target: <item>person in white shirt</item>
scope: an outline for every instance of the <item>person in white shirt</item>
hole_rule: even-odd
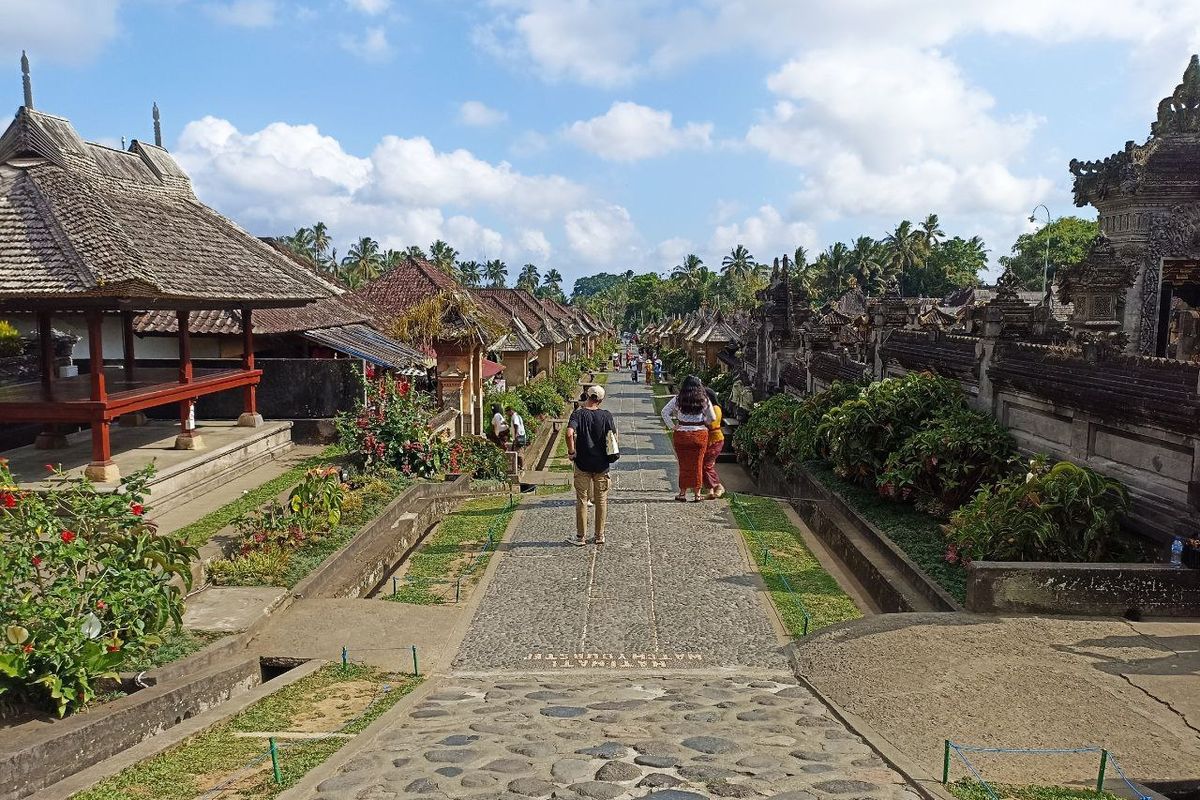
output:
[[[519,449],[527,444],[526,431],[523,419],[512,406],[508,406],[506,410],[513,443],[515,448]]]
[[[493,413],[491,423],[491,437],[492,441],[501,447],[506,447],[509,429],[503,413],[499,404],[494,404],[492,408]]]
[[[692,493],[693,502],[700,500],[703,486],[703,463],[708,441],[709,425],[716,420],[715,412],[705,392],[701,381],[697,376],[689,375],[683,381],[678,395],[670,400],[662,410],[661,415],[666,426],[672,433],[673,444],[677,459],[679,492],[674,499],[686,503],[688,490]]]

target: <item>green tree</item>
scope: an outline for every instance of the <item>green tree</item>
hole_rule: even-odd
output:
[[[909,276],[922,266],[928,253],[925,230],[914,229],[910,220],[903,220],[883,241],[888,251],[888,266],[892,274],[899,277],[902,294],[908,295],[912,293],[908,286]]]
[[[824,300],[833,299],[843,294],[849,286],[850,278],[854,277],[854,270],[850,255],[850,250],[844,243],[836,242],[819,255],[814,265],[816,284],[820,298]]]
[[[463,284],[469,287],[477,287],[479,286],[483,276],[482,266],[475,260],[459,262],[457,266],[457,272]]]
[[[488,260],[483,269],[483,277],[487,281],[490,288],[505,288],[508,276],[508,269],[504,262],[498,259]]]
[[[574,282],[572,292],[572,299],[577,300],[596,296],[610,291],[624,280],[624,276],[603,272],[579,278]]]
[[[983,240],[977,236],[966,239],[956,236],[939,243],[930,253],[924,265],[909,275],[909,288],[912,294],[925,297],[941,297],[959,288],[978,285],[978,275],[987,266],[987,251]]]
[[[1100,233],[1098,222],[1074,216],[1060,218],[1032,233],[1021,234],[1012,247],[1011,254],[998,258],[1001,266],[1013,273],[1019,282],[1031,290],[1040,290],[1043,280],[1043,270],[1046,259],[1046,244],[1049,237],[1049,285],[1053,286],[1055,273],[1059,268],[1079,263],[1087,253],[1093,241]]]
[[[412,258],[422,260],[426,260],[427,258],[426,254],[420,246],[415,245],[411,245],[403,251],[406,255]]]
[[[536,290],[540,286],[541,278],[539,269],[533,264],[528,263],[523,266],[516,283],[517,288],[526,289],[532,291]]]
[[[378,242],[369,237],[362,237],[349,248],[347,256],[342,260],[342,267],[351,276],[354,283],[360,284],[369,282],[380,276],[382,269],[382,260]]]
[[[331,239],[327,227],[324,222],[318,221],[311,227],[311,245],[313,253],[317,261],[324,263],[331,244]]]
[[[847,256],[849,268],[862,290],[869,295],[878,294],[890,276],[890,267],[887,248],[871,236],[860,236],[855,241]]]
[[[688,254],[680,265],[675,266],[670,276],[683,287],[689,289],[695,289],[699,284],[701,270],[706,268],[700,257],[695,254]]]
[[[722,274],[732,274],[742,277],[748,277],[757,271],[753,256],[742,244],[738,244],[731,252],[722,259]]]
[[[446,274],[457,279],[456,263],[459,253],[445,241],[439,239],[432,243],[429,250],[430,260]]]

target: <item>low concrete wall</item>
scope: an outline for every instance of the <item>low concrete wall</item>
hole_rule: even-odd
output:
[[[885,613],[921,610],[953,611],[961,610],[955,599],[925,574],[910,558],[881,531],[861,516],[841,498],[803,470],[795,481],[787,478],[778,464],[768,460],[763,462],[756,477],[759,490],[766,494],[790,498],[790,503],[808,526],[838,557],[854,575]],[[921,600],[907,596],[898,581],[888,580],[889,573],[897,574],[920,595]],[[865,539],[882,558],[882,562],[857,546],[854,540]]]
[[[471,476],[463,475],[452,481],[440,484],[426,483],[414,485],[401,494],[339,551],[333,555],[294,588],[293,595],[298,598],[351,598],[365,596],[387,576],[391,571],[454,506],[470,487]]]
[[[1056,614],[1090,616],[1131,616],[1200,617],[1200,570],[1153,564],[1018,562],[977,561],[968,566],[967,610],[982,613]]]
[[[28,723],[4,734],[0,752],[0,800],[17,800],[129,748],[144,740],[248,690],[261,682],[261,672],[257,658],[241,658],[210,667],[207,671],[163,682],[107,704],[93,712],[44,723]]]

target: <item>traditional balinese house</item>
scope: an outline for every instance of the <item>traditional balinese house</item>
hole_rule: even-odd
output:
[[[260,425],[255,391],[261,375],[254,362],[253,310],[301,306],[327,296],[327,290],[275,251],[197,200],[187,175],[162,146],[156,123],[155,145],[135,141],[125,151],[83,141],[68,120],[34,110],[25,58],[25,99],[0,141],[0,311],[37,330],[41,343],[40,380],[0,387],[0,421],[91,426],[92,454],[84,473],[94,480],[109,483],[120,476],[112,457],[110,427],[115,420],[161,405],[178,404],[180,426],[176,449],[198,447],[193,405],[200,396],[236,389],[243,393],[242,426]],[[235,369],[193,369],[190,324],[192,311],[236,311],[241,325],[241,362]],[[147,310],[167,311],[177,316],[177,363],[168,369],[136,368],[134,316]],[[83,317],[88,373],[64,378],[54,367],[52,326]],[[103,334],[108,327],[121,343],[121,367],[105,367]],[[63,438],[48,428],[38,442],[41,447],[62,446]]]
[[[539,352],[539,363],[542,369],[548,370],[569,357],[570,336],[556,320],[550,316],[537,298],[527,290],[513,288],[511,296],[513,301],[529,311],[537,320],[538,327],[534,332],[543,347]]]
[[[457,435],[484,433],[485,355],[488,347],[504,332],[505,322],[479,304],[464,287],[428,261],[410,256],[377,279],[349,294],[345,301],[369,313],[374,324],[396,338],[417,347],[430,347],[436,355],[437,395],[441,404],[460,413]]]
[[[713,369],[719,366],[726,367],[720,358],[721,352],[738,341],[739,336],[733,328],[725,322],[722,314],[719,311],[696,337],[695,341],[701,361],[700,365],[707,369]]]
[[[530,330],[516,310],[502,298],[502,293],[509,290],[476,290],[471,292],[483,306],[488,307],[497,318],[508,320],[506,332],[490,346],[489,352],[503,364],[506,384],[510,387],[523,385],[535,374],[538,351],[542,345]]]

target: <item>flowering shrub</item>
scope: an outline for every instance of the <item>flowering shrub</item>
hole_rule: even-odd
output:
[[[946,558],[952,562],[979,559],[1027,561],[1065,561],[1088,562],[1106,560],[1120,549],[1117,536],[1120,516],[1129,509],[1129,496],[1123,485],[1090,469],[1067,462],[1059,462],[1050,467],[1044,456],[1031,460],[1028,473],[1007,478],[994,485],[981,487],[974,498],[955,513],[946,529],[949,542]]]
[[[877,475],[883,470],[890,454],[897,449],[929,419],[954,410],[966,408],[964,395],[956,382],[928,373],[913,373],[900,378],[890,378],[869,384],[857,397],[831,409],[824,415],[817,431],[817,448],[821,456],[830,462],[839,476],[851,481],[874,487]]]
[[[300,545],[307,538],[307,532],[302,519],[288,509],[273,501],[263,508],[246,513],[233,520],[233,525],[241,537],[242,542],[238,550],[238,555],[245,555],[270,548],[291,549]]]
[[[340,442],[356,465],[366,471],[393,466],[408,478],[432,478],[444,469],[448,448],[442,440],[431,433],[426,424],[434,413],[432,402],[427,396],[412,391],[400,396],[392,379],[386,378],[368,386],[366,401],[353,413],[341,415],[337,422]]]
[[[52,479],[56,488],[42,493],[19,492],[7,465],[0,459],[0,679],[0,695],[8,693],[29,701],[48,704],[60,715],[84,706],[95,696],[97,680],[115,677],[122,664],[146,654],[161,642],[157,634],[170,624],[181,622],[184,590],[173,579],[190,588],[190,562],[198,552],[177,539],[159,535],[145,515],[143,500],[154,467],[149,466],[124,478],[118,492],[98,492],[88,480],[68,478],[56,471]]]
[[[314,530],[321,527],[338,525],[342,514],[342,504],[346,496],[346,489],[342,482],[340,472],[335,466],[315,468],[306,472],[302,480],[292,491],[289,496],[289,507],[292,513],[300,519],[305,530]]]
[[[943,518],[967,501],[982,484],[993,482],[1009,472],[1016,451],[1015,442],[1006,429],[989,415],[962,408],[952,410],[929,421],[888,456],[885,469],[878,478],[879,494],[893,499],[914,501],[919,509]]]
[[[581,370],[579,363],[573,360],[569,360],[556,365],[545,380],[552,386],[563,401],[569,402],[577,398],[581,390],[580,384]]]
[[[503,450],[492,442],[478,436],[465,436],[453,440],[450,446],[449,461],[449,472],[471,474],[474,478],[482,480],[502,480],[508,475],[508,459]]]

